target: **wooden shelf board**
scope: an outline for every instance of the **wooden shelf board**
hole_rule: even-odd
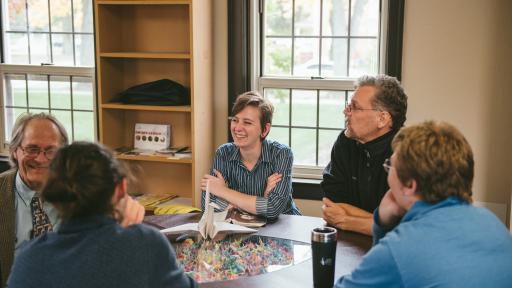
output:
[[[180,112],[191,112],[191,107],[189,106],[164,106],[142,105],[136,105],[117,103],[104,103],[106,104],[101,104],[101,108],[103,109],[107,109],[130,110],[134,110],[155,111],[159,111]]]
[[[175,4],[179,5],[186,4],[190,4],[190,0],[98,0],[96,4],[103,5],[156,5],[164,5]]]
[[[167,158],[170,156],[155,156],[135,155],[116,155],[116,158],[119,159],[133,161],[142,161],[163,162],[168,163],[187,164],[191,164],[192,162],[192,158],[181,158],[171,159]]]
[[[152,59],[190,59],[191,57],[189,53],[180,53],[146,52],[101,52],[99,57],[110,58],[133,58],[137,59],[141,58]]]

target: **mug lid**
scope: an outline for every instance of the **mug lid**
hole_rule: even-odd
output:
[[[313,229],[311,233],[311,240],[314,242],[321,242],[323,243],[336,241],[337,235],[337,231],[335,228],[329,227],[320,227]]]

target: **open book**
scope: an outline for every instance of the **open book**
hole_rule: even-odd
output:
[[[234,224],[241,225],[247,227],[251,227],[256,228],[264,226],[267,223],[266,218],[255,215],[253,215],[245,211],[234,208],[229,211],[227,218],[228,218],[227,221],[232,223]]]
[[[221,212],[215,212],[215,208],[220,208],[214,203],[210,203],[210,193],[207,185],[205,200],[205,209],[199,223],[190,223],[161,230],[162,233],[181,233],[187,231],[198,231],[204,239],[208,238],[212,239],[216,236],[218,232],[223,231],[230,233],[252,233],[258,231],[253,229],[238,225],[226,222],[226,218],[228,211],[227,209]]]

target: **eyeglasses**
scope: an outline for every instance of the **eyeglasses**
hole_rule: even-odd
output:
[[[45,149],[36,146],[32,146],[24,147],[20,146],[19,148],[23,151],[25,156],[31,158],[36,158],[42,152],[48,160],[50,160],[54,158],[56,154],[58,149],[57,147],[53,147]]]
[[[382,110],[380,109],[367,108],[363,108],[357,107],[354,103],[350,103],[345,107],[345,111],[351,113],[351,112],[362,111],[377,111],[382,112]]]
[[[386,173],[389,173],[390,169],[392,168],[390,159],[388,158],[386,159],[385,160],[383,164],[382,164],[384,169]]]

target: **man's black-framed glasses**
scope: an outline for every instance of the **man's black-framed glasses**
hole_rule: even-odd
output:
[[[390,159],[388,158],[386,159],[385,160],[383,164],[382,164],[384,169],[386,173],[389,173],[390,169],[392,168]]]
[[[43,149],[37,146],[29,146],[25,147],[19,146],[19,147],[23,152],[26,157],[32,158],[36,158],[42,152],[48,160],[50,160],[54,158],[57,152],[58,148],[59,147],[52,147],[45,149]]]

